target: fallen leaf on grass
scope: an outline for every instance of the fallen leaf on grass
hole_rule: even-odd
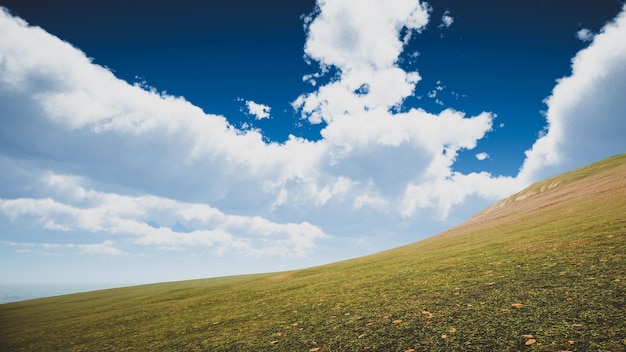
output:
[[[360,339],[364,337],[368,335],[365,333],[364,333],[360,335],[359,334],[358,339]]]
[[[515,303],[510,305],[512,306],[519,309],[520,308],[524,305],[520,303]]]
[[[458,330],[456,328],[452,327],[449,329],[450,334],[451,333],[454,333]]]
[[[442,339],[446,339],[448,337],[447,334],[442,334],[441,337]]]
[[[527,340],[529,339],[533,339],[535,337],[531,334],[526,334],[522,335],[523,338]]]
[[[311,352],[316,352],[322,349],[319,347],[314,347],[316,348],[312,348],[308,351]]]
[[[272,341],[269,343],[273,345],[278,343],[278,341],[276,340]]]
[[[405,350],[404,352],[415,352],[415,349],[407,349],[409,350]]]
[[[529,346],[534,344],[535,342],[536,344],[536,340],[534,339],[528,339],[525,343],[525,345]]]
[[[399,324],[403,322],[401,319],[397,319],[397,320],[392,321],[392,324]]]

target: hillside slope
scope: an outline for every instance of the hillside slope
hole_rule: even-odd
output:
[[[521,192],[489,207],[465,223],[430,239],[369,256],[298,271],[170,283],[109,290],[0,305],[0,351],[121,351],[216,351],[239,350],[274,351],[494,351],[626,351],[626,155],[620,155],[533,185]]]

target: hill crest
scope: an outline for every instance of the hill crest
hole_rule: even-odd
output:
[[[626,201],[626,154],[620,154],[569,172],[537,182],[518,192],[487,207],[463,223],[441,233],[434,238],[458,233],[482,225],[492,225],[503,226],[505,221],[513,221],[513,218],[526,216],[553,208],[571,205],[576,201],[582,204],[586,204],[592,201],[622,196]]]

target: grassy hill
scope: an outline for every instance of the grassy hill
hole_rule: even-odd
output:
[[[367,351],[626,351],[626,155],[620,155],[533,185],[525,190],[486,209],[462,225],[429,239],[366,257],[298,271],[159,284],[108,290],[0,305],[0,350],[22,351]]]

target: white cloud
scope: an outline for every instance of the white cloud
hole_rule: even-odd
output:
[[[13,239],[1,243],[23,250],[43,250],[103,255],[121,255],[154,248],[236,254],[240,257],[283,257],[291,259],[316,253],[326,240],[334,247],[344,238],[407,235],[400,243],[433,234],[471,215],[481,207],[518,190],[529,182],[626,150],[622,134],[625,129],[623,93],[626,89],[625,13],[593,38],[593,42],[572,61],[572,75],[559,81],[547,103],[547,128],[529,152],[518,177],[494,177],[487,173],[463,173],[452,171],[459,151],[472,149],[492,130],[495,114],[486,112],[471,116],[448,108],[435,115],[421,109],[395,109],[414,93],[420,74],[403,70],[397,62],[410,36],[425,28],[429,17],[428,5],[412,0],[375,1],[319,0],[317,13],[307,19],[306,58],[320,64],[320,71],[303,77],[317,89],[301,96],[293,103],[311,123],[326,123],[317,142],[291,136],[285,143],[265,143],[259,130],[234,128],[225,117],[206,113],[180,97],[173,97],[141,84],[132,85],[116,78],[110,71],[91,62],[82,52],[39,28],[31,27],[2,11],[0,15],[0,182],[0,225],[7,221],[27,223],[48,236],[63,231],[86,237],[77,244],[23,243]],[[269,118],[270,107],[247,101],[248,112],[258,118]],[[440,81],[432,92],[434,100],[444,87]],[[475,153],[479,161],[490,157],[487,153]],[[321,78],[336,73],[329,81]]]
[[[397,66],[397,61],[406,41],[400,39],[400,30],[405,27],[409,34],[422,29],[428,22],[429,12],[426,6],[418,1],[406,0],[394,0],[383,3],[373,0],[361,1],[358,6],[347,0],[319,1],[317,17],[308,19],[307,33],[308,37],[305,46],[305,52],[309,59],[319,62],[323,69],[329,66],[335,66],[340,71],[340,78],[319,88],[316,92],[300,96],[293,104],[313,123],[330,122],[341,117],[359,113],[365,110],[390,107],[401,103],[403,99],[412,94],[415,84],[421,79],[417,72],[406,72]],[[354,94],[363,84],[369,87],[367,94]]]
[[[449,214],[454,206],[458,206],[465,202],[467,198],[473,195],[477,195],[482,198],[489,199],[501,199],[505,193],[509,193],[513,189],[518,189],[520,185],[514,178],[508,177],[493,177],[489,174],[484,172],[478,173],[463,174],[455,172],[444,178],[438,178],[431,182],[425,182],[417,184],[411,184],[406,189],[404,197],[400,205],[400,209],[403,215],[409,217],[414,215],[417,209],[424,208],[428,208],[436,210],[435,215],[444,220]]]
[[[246,105],[248,109],[249,114],[253,115],[258,120],[269,118],[270,118],[270,115],[271,107],[267,106],[268,105],[259,104],[253,101],[246,101]]]
[[[448,226],[445,221],[472,199],[472,205],[492,202],[519,189],[525,180],[479,173],[464,174],[452,171],[459,151],[472,149],[491,131],[495,115],[486,111],[472,116],[448,108],[435,115],[421,109],[393,110],[412,94],[421,77],[417,71],[407,72],[398,65],[398,58],[407,43],[400,33],[417,33],[428,23],[429,9],[424,3],[407,0],[385,2],[337,0],[319,2],[318,14],[308,19],[305,54],[322,68],[305,78],[316,81],[316,91],[302,95],[293,103],[311,123],[326,122],[318,142],[291,136],[285,143],[266,143],[259,131],[237,129],[222,116],[206,113],[185,100],[118,80],[110,71],[91,63],[85,54],[38,28],[30,27],[3,12],[0,17],[0,105],[7,113],[0,116],[4,128],[0,130],[0,165],[5,172],[0,177],[5,186],[0,191],[0,212],[10,219],[32,219],[39,227],[47,230],[103,234],[115,239],[116,248],[130,252],[126,245],[192,250],[199,247],[219,253],[237,253],[243,256],[301,256],[314,252],[320,242],[344,236],[373,236],[384,233],[429,235]],[[269,115],[269,107],[247,101],[249,112],[259,117]],[[329,83],[319,84],[323,75],[339,72]],[[548,135],[554,136],[558,122],[552,123]],[[85,249],[107,251],[107,245]],[[439,81],[435,93],[445,88]],[[175,231],[178,225],[189,232]],[[597,35],[594,46],[604,34]]]
[[[87,254],[102,255],[109,255],[113,256],[125,254],[125,252],[119,249],[114,247],[115,243],[110,240],[103,241],[105,242],[94,244],[86,244],[76,245],[81,251]]]
[[[13,221],[28,220],[43,230],[99,234],[113,238],[91,244],[64,245],[61,249],[101,255],[130,254],[131,248],[207,249],[216,253],[236,253],[242,256],[275,256],[291,258],[313,253],[322,241],[342,236],[372,236],[384,232],[413,233],[418,229],[429,231],[446,227],[445,221],[470,201],[492,202],[513,192],[529,182],[626,150],[622,134],[626,127],[622,92],[626,91],[626,22],[624,13],[595,36],[590,45],[573,59],[571,76],[561,79],[546,102],[548,127],[529,152],[518,178],[454,172],[452,167],[460,150],[471,150],[491,131],[495,115],[487,112],[471,116],[448,108],[436,115],[418,108],[393,113],[413,91],[420,78],[419,72],[406,72],[396,62],[407,41],[399,36],[403,28],[414,34],[428,23],[429,9],[418,1],[366,1],[356,6],[348,0],[320,1],[317,16],[309,18],[305,50],[309,60],[320,62],[321,70],[305,79],[317,81],[337,68],[338,76],[309,94],[302,95],[293,103],[311,123],[326,122],[318,142],[292,137],[284,143],[265,143],[259,131],[235,129],[223,116],[207,114],[183,99],[119,80],[109,71],[93,63],[80,51],[38,28],[31,27],[4,12],[0,13],[0,101],[2,107],[0,137],[0,214]],[[270,108],[247,100],[248,111],[259,118],[269,118]],[[440,81],[432,92],[434,99],[445,88]],[[478,160],[489,159],[488,153],[476,153]],[[42,246],[55,247],[44,241]]]
[[[589,29],[583,28],[576,33],[576,37],[580,40],[586,42],[590,42],[592,41],[594,37],[594,33],[590,30]]]
[[[433,99],[435,99],[436,103],[440,105],[444,105],[443,104],[441,100],[437,98],[438,94],[444,90],[445,88],[445,86],[443,86],[441,81],[437,81],[437,84],[435,88],[427,93],[427,97]]]
[[[420,30],[428,23],[428,11],[426,6],[418,1],[402,0],[392,0],[383,4],[378,1],[370,0],[361,1],[358,7],[348,0],[318,1],[319,13],[313,20],[309,19],[308,32],[308,37],[305,47],[305,52],[310,58],[323,64],[335,66],[344,72],[349,70],[368,69],[380,70],[392,66],[395,62],[402,49],[403,44],[400,40],[398,34],[400,27],[405,27],[410,30]]]
[[[475,155],[478,160],[482,161],[488,159],[490,157],[488,153],[484,152],[480,152],[482,153],[478,153]]]
[[[546,129],[526,154],[526,159],[518,177],[525,182],[531,182],[590,163],[615,154],[623,153],[626,149],[626,139],[623,134],[626,129],[626,106],[623,92],[626,92],[626,8],[597,34],[587,48],[578,52],[572,61],[572,72],[570,76],[560,79],[550,95],[546,100],[548,107],[546,114],[547,124]]]
[[[445,11],[441,18],[442,22],[439,27],[442,28],[446,28],[450,27],[453,23],[454,22],[454,18],[451,16],[449,11]]]
[[[228,215],[205,204],[179,202],[169,199],[152,196],[131,196],[99,192],[83,187],[79,178],[53,174],[48,174],[42,177],[42,183],[50,187],[49,192],[52,197],[63,198],[63,201],[50,198],[34,198],[0,199],[0,213],[14,220],[21,217],[31,217],[45,229],[57,231],[77,231],[102,232],[124,237],[129,235],[135,243],[145,245],[154,245],[174,248],[199,246],[214,249],[218,252],[234,251],[244,255],[260,256],[269,255],[305,255],[315,247],[315,240],[328,237],[319,228],[306,222],[278,224],[258,216],[249,216]],[[85,253],[118,254],[111,241],[96,245],[86,245],[77,247]],[[173,230],[174,225],[182,226],[191,230],[181,233]]]
[[[28,253],[32,253],[33,251],[37,251],[47,255],[61,256],[65,255],[68,251],[72,251],[84,254],[108,256],[114,256],[125,255],[127,253],[115,247],[115,242],[111,240],[106,240],[100,243],[90,244],[58,243],[40,243],[26,242],[0,241],[1,246],[17,248],[17,251]]]
[[[379,209],[385,204],[411,203],[406,207],[400,207],[394,211],[408,218],[423,210],[438,207],[445,208],[446,215],[451,205],[461,203],[467,194],[477,194],[479,185],[468,183],[461,199],[439,198],[432,202],[413,202],[407,190],[426,184],[443,185],[439,181],[448,179],[458,151],[462,149],[473,149],[490,129],[494,114],[484,113],[473,117],[448,109],[435,116],[417,108],[404,113],[390,113],[391,108],[399,104],[412,93],[420,78],[418,72],[405,72],[396,63],[405,43],[399,39],[402,27],[419,32],[428,21],[429,11],[427,6],[413,1],[396,1],[392,3],[367,2],[365,6],[353,6],[350,1],[320,2],[318,16],[310,21],[308,27],[308,38],[305,50],[309,58],[318,61],[322,67],[332,65],[340,71],[338,78],[319,88],[316,92],[300,96],[293,104],[313,123],[325,122],[329,125],[322,130],[322,136],[330,148],[330,173],[346,176],[360,185],[367,185],[368,196],[360,195],[353,205],[360,209],[367,205]],[[434,98],[445,88],[440,81],[428,96]],[[370,89],[365,95],[358,89],[366,84]],[[510,193],[512,187],[502,188],[502,194]],[[489,176],[479,180],[489,183]],[[437,98],[437,104],[444,104]]]

